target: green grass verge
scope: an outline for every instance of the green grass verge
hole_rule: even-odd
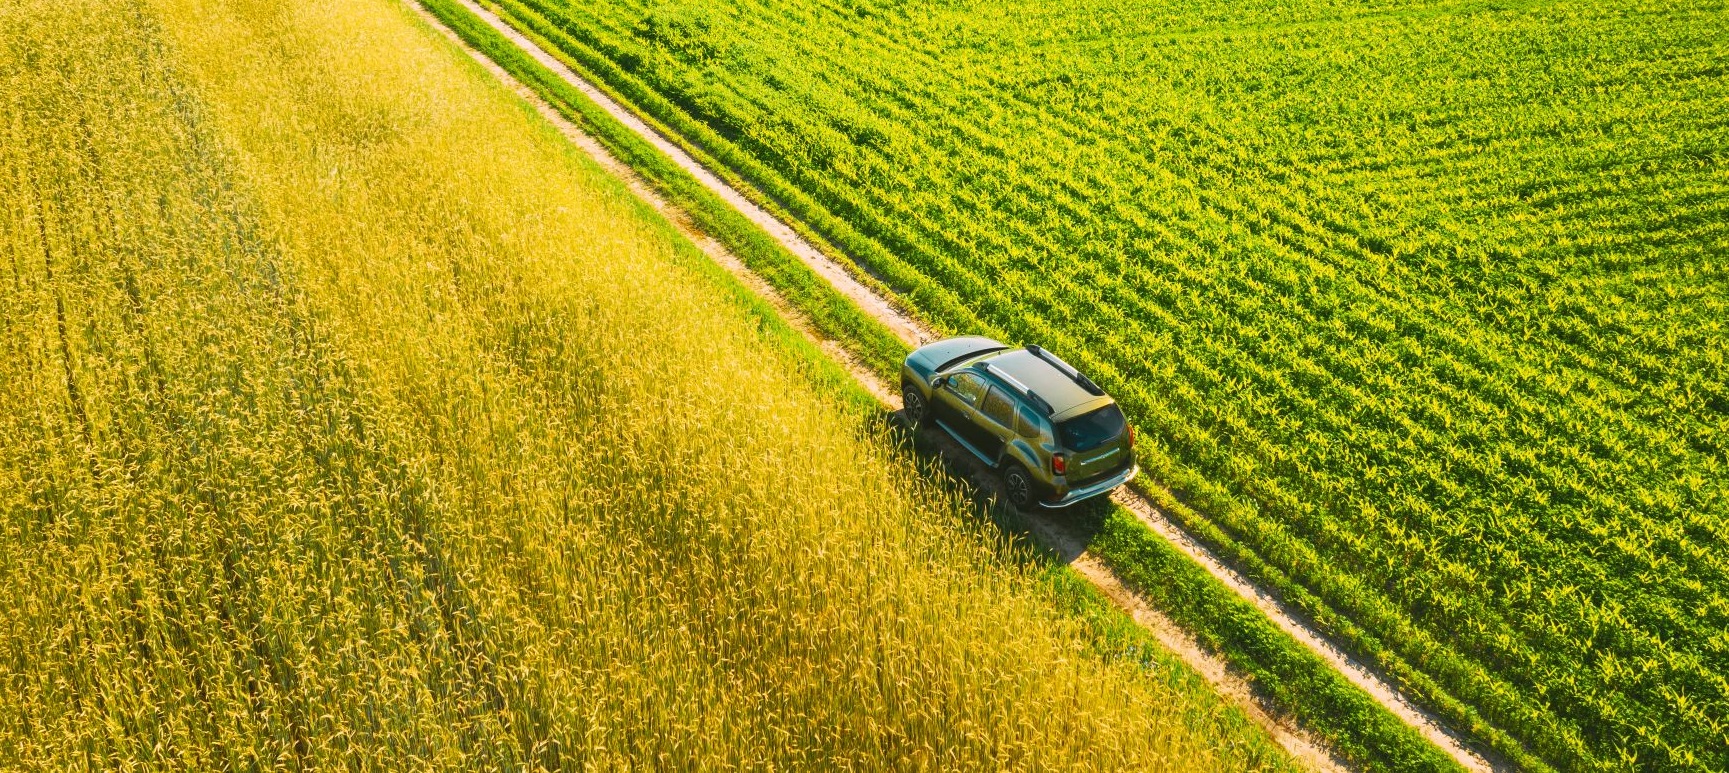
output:
[[[1256,583],[1277,593],[1282,601],[1329,635],[1356,657],[1375,664],[1384,675],[1425,706],[1485,744],[1521,770],[1544,772],[1556,769],[1527,750],[1525,745],[1503,730],[1488,722],[1478,710],[1456,697],[1428,674],[1403,658],[1366,629],[1370,624],[1359,624],[1333,610],[1323,600],[1226,533],[1214,523],[1160,486],[1136,482],[1133,487]],[[1432,654],[1427,667],[1465,669],[1471,666],[1455,658],[1441,663],[1445,655]],[[1408,631],[1390,611],[1373,622],[1399,634]],[[1143,466],[1156,474],[1160,469],[1143,461]]]
[[[1258,693],[1296,718],[1302,726],[1322,739],[1343,759],[1366,770],[1409,771],[1459,770],[1458,764],[1312,652],[1298,644],[1260,612],[1119,506],[1110,508],[1089,548],[1145,599],[1191,633],[1204,646],[1247,675]]]
[[[1256,690],[1352,764],[1369,771],[1458,770],[1451,758],[1278,628],[1254,608],[1120,508],[1112,508],[1090,548],[1155,606],[1188,629],[1202,644],[1251,677]],[[907,348],[889,331],[832,288],[780,244],[644,140],[453,0],[418,0],[469,45],[482,52],[631,167],[703,230],[736,254],[810,320],[821,334],[840,342],[873,372],[893,381]],[[1098,651],[1112,658],[1163,650],[1150,637],[1071,570],[1056,564],[1049,584],[1057,600],[1089,624]],[[817,359],[828,359],[789,328],[776,326],[789,349]],[[795,226],[806,238],[821,243],[821,238],[776,206],[759,198],[757,202]],[[850,394],[849,400],[871,399],[860,387],[834,384],[830,373],[821,378],[826,387]],[[687,143],[680,143],[700,161],[726,179],[729,171]],[[604,87],[581,63],[559,56],[568,67]],[[1147,661],[1168,670],[1174,661],[1162,654]],[[774,310],[755,300],[752,313],[774,315]],[[1183,667],[1184,678],[1200,678]]]

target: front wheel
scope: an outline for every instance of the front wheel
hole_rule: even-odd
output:
[[[903,416],[910,427],[917,428],[923,425],[927,411],[927,405],[925,399],[917,386],[909,382],[905,382],[902,387],[903,407]]]
[[[1027,509],[1035,505],[1035,484],[1029,472],[1018,463],[1010,463],[1004,471],[1002,476],[1006,497],[1013,506],[1020,509]]]

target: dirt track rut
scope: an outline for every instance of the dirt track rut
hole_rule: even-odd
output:
[[[934,339],[931,332],[779,219],[695,160],[682,148],[489,11],[470,0],[459,0],[468,10],[649,143],[773,237],[843,295],[912,346]],[[1303,622],[1275,596],[1244,578],[1141,494],[1125,486],[1111,498],[1320,657],[1471,771],[1502,770],[1472,749],[1428,711],[1416,705],[1380,675]],[[1046,513],[1028,515],[1033,534],[1097,587],[1170,650],[1267,729],[1293,755],[1319,770],[1345,770],[1344,766],[1302,730],[1276,716],[1257,699],[1249,685],[1220,658],[1200,648],[1181,628],[1134,593],[1101,561],[1086,551],[1084,539]],[[479,51],[474,51],[426,10],[411,0],[406,4],[519,95],[603,167],[625,180],[633,191],[684,231],[704,252],[760,294],[824,350],[848,366],[856,379],[889,408],[898,410],[898,393],[874,374],[860,367],[839,343],[822,338],[791,305],[719,243],[693,226],[688,215],[662,198],[630,168]],[[995,489],[994,477],[977,468],[969,477],[986,490]],[[945,446],[948,458],[965,460],[966,452]]]

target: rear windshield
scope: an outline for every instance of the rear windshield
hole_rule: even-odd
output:
[[[1062,422],[1057,428],[1063,447],[1073,451],[1088,451],[1116,438],[1125,431],[1126,423],[1124,415],[1116,405],[1112,404],[1087,414]]]

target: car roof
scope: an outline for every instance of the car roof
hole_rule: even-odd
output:
[[[1006,375],[1028,388],[1050,405],[1052,418],[1059,421],[1080,413],[1113,402],[1110,398],[1092,393],[1053,364],[1025,349],[1015,349],[984,355],[968,365],[974,369],[988,362],[987,374],[993,371]]]

